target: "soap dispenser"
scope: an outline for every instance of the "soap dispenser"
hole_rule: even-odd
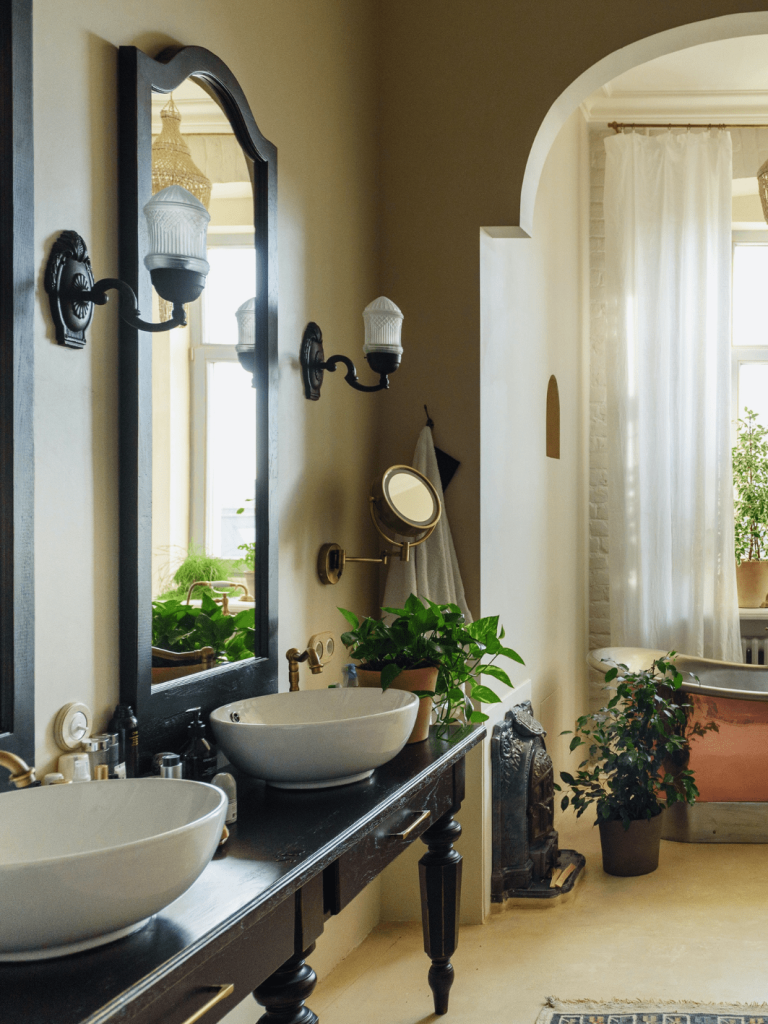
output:
[[[201,715],[201,708],[197,707],[186,711],[193,716],[188,728],[189,739],[182,751],[182,758],[184,766],[184,778],[209,783],[217,771],[217,752],[215,748],[206,738],[205,733],[206,727]]]

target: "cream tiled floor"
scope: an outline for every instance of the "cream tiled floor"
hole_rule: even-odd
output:
[[[659,869],[653,874],[632,879],[615,878],[602,873],[597,830],[588,822],[568,817],[558,822],[562,845],[584,852],[588,864],[573,892],[558,904],[531,908],[507,905],[483,926],[463,928],[453,962],[456,972],[448,1016],[441,1019],[452,1024],[533,1024],[548,994],[564,998],[653,998],[731,1002],[768,1002],[768,845],[698,845],[663,842]],[[428,966],[419,924],[382,924],[317,987],[309,1003],[324,1024],[414,1024],[434,1019],[426,975]]]

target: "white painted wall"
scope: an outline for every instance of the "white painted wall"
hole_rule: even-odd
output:
[[[532,238],[481,237],[481,614],[499,614],[507,627],[507,641],[527,662],[511,671],[513,682],[530,677],[534,710],[548,732],[547,744],[557,772],[565,766],[567,742],[559,736],[587,706],[588,410],[588,328],[587,307],[588,157],[586,124],[578,111],[563,126],[546,161],[537,197]],[[546,393],[551,373],[558,379],[561,409],[561,457],[558,461],[545,456]],[[485,860],[490,864],[490,839],[487,819],[484,830]],[[484,764],[486,803],[490,772],[487,757]]]

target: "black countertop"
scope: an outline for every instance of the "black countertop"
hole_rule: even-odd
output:
[[[310,791],[279,790],[238,774],[238,822],[231,827],[231,836],[192,887],[136,934],[96,949],[53,960],[16,964],[0,964],[0,1021],[4,1024],[88,1024],[120,1018],[120,1009],[171,974],[191,955],[247,920],[250,927],[375,828],[381,820],[406,804],[410,793],[459,760],[485,736],[485,728],[476,726],[469,735],[452,745],[434,738],[406,747],[394,760],[376,770],[370,779],[342,787]]]

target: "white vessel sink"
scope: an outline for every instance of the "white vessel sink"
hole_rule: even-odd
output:
[[[226,795],[216,787],[191,781],[149,778],[50,786],[0,795],[0,962],[40,959],[81,951],[129,935],[189,888],[210,861],[221,838],[227,803]]]
[[[391,689],[384,691],[373,688],[340,688],[272,694],[238,701],[219,707],[210,716],[216,741],[232,763],[245,772],[281,788],[321,788],[347,784],[369,777],[374,769],[395,757],[403,748],[413,728],[418,709],[418,698],[412,693]]]

